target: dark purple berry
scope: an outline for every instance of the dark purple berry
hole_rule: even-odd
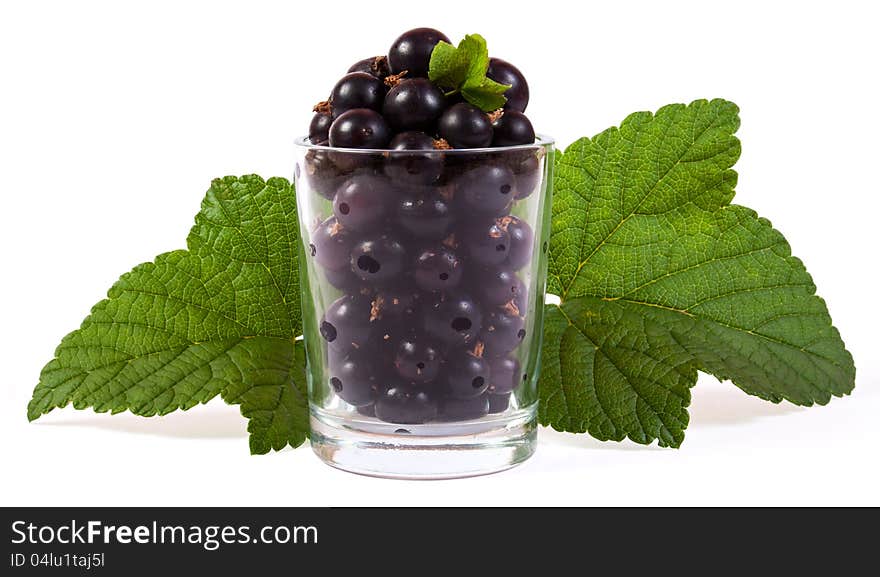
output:
[[[406,251],[403,245],[396,239],[386,234],[371,237],[356,244],[352,250],[350,258],[351,268],[358,277],[370,283],[385,283],[394,279],[400,275],[403,269],[406,257]]]
[[[355,108],[347,111],[338,116],[331,126],[329,133],[329,140],[330,146],[335,148],[384,149],[390,141],[391,136],[387,123],[379,113],[365,108]],[[334,156],[334,162],[339,163]]]
[[[509,393],[515,389],[521,383],[522,375],[519,361],[513,357],[501,357],[489,359],[490,371],[490,384],[487,391],[491,394],[502,394]]]
[[[324,273],[327,280],[332,286],[342,291],[353,293],[364,283],[351,270],[349,265],[339,270],[324,269]],[[348,264],[348,259],[345,263]]]
[[[487,356],[496,357],[506,355],[518,347],[526,336],[525,321],[518,313],[518,311],[509,307],[505,309],[496,309],[484,317],[482,330],[479,338],[484,345]]]
[[[464,294],[443,294],[434,302],[430,306],[426,312],[423,321],[425,330],[444,344],[467,345],[474,342],[480,330],[482,321],[482,314],[474,301],[468,296]]]
[[[377,78],[382,79],[389,75],[387,60],[386,56],[377,56],[361,60],[352,65],[348,70],[349,73],[357,72],[361,72],[370,74]]]
[[[527,81],[521,72],[513,65],[499,58],[490,58],[489,65],[486,75],[489,78],[501,84],[511,85],[504,95],[507,99],[504,108],[508,110],[515,110],[520,112],[524,112],[528,104],[529,98],[529,89]]]
[[[304,168],[301,173],[307,186],[324,198],[332,200],[338,187],[347,175],[332,161],[330,149],[311,149],[306,155],[304,161]]]
[[[501,224],[502,219],[491,220],[486,224],[475,224],[467,226],[462,240],[465,251],[469,258],[480,265],[486,266],[502,264],[507,260],[510,248],[510,237],[507,228]]]
[[[509,407],[511,393],[507,393],[499,394],[487,393],[486,396],[489,402],[489,414],[495,414],[505,412]]]
[[[381,289],[373,296],[371,313],[371,317],[383,321],[390,321],[403,319],[414,314],[417,303],[417,292],[415,287],[403,286],[389,287]]]
[[[405,193],[401,198],[398,204],[398,221],[402,228],[417,238],[428,240],[441,240],[447,237],[450,226],[453,220],[448,203],[441,195],[429,192],[421,193]]]
[[[486,269],[474,282],[474,286],[478,291],[482,302],[489,306],[500,307],[512,302],[517,308],[521,308],[526,294],[526,288],[523,282],[512,270],[506,268]]]
[[[443,113],[438,122],[438,131],[441,137],[447,141],[452,148],[480,148],[489,147],[492,142],[492,126],[487,114],[478,108],[468,103],[459,103],[450,107]]]
[[[385,97],[382,112],[390,126],[396,131],[432,130],[446,106],[444,93],[426,78],[413,78],[401,82],[389,91]]]
[[[424,291],[437,291],[453,289],[460,284],[464,269],[460,260],[454,251],[442,245],[423,249],[417,256],[414,267],[414,279],[417,286]]]
[[[443,171],[443,155],[434,149],[434,139],[423,132],[413,131],[399,133],[390,141],[389,148],[393,151],[403,151],[399,153],[391,152],[384,161],[383,168],[386,175],[393,179],[395,183],[414,186],[431,184],[437,180]],[[421,153],[412,151],[426,151]]]
[[[409,382],[420,383],[426,383],[434,380],[439,372],[441,361],[441,354],[437,347],[428,340],[421,338],[403,340],[399,343],[394,361],[394,365],[399,376]]]
[[[360,72],[353,72],[346,75],[336,83],[331,93],[330,102],[334,117],[338,117],[347,111],[355,109],[370,109],[376,111],[380,111],[387,91],[384,82],[371,74]]]
[[[535,133],[531,123],[527,117],[520,112],[513,110],[505,111],[505,112],[492,123],[493,129],[493,137],[492,146],[497,147],[533,144],[535,140]]]
[[[533,232],[528,223],[514,216],[508,216],[498,220],[499,224],[508,233],[509,243],[507,266],[514,270],[519,270],[528,264],[531,260],[533,248],[534,236]]]
[[[355,350],[347,355],[335,355],[342,358],[334,358],[333,354],[329,363],[329,385],[338,396],[348,403],[355,406],[371,405],[378,394],[378,385],[374,376],[372,364],[368,356]]]
[[[495,164],[482,164],[466,171],[456,181],[455,200],[462,212],[499,217],[507,214],[514,199],[515,191],[515,182],[513,174],[506,166]]]
[[[541,163],[534,151],[528,150],[526,151],[513,151],[517,153],[514,160],[510,164],[515,176],[516,186],[516,199],[519,200],[526,198],[535,192],[538,188],[541,178]]]
[[[441,421],[461,421],[481,418],[489,413],[489,398],[485,395],[464,399],[454,398],[443,399],[440,404],[437,419]]]
[[[450,396],[458,398],[470,398],[482,395],[488,387],[490,381],[489,364],[487,360],[482,357],[482,346],[478,344],[477,355],[474,350],[461,348],[453,350],[447,355],[443,379],[444,389]]]
[[[417,28],[406,32],[395,40],[388,52],[388,63],[390,70],[393,74],[399,74],[406,69],[408,77],[427,77],[431,55],[437,43],[441,41],[449,43],[449,39],[442,33],[432,28]]]
[[[346,295],[333,302],[327,309],[319,324],[319,331],[322,337],[330,347],[338,351],[361,348],[367,344],[373,327],[370,318],[371,300],[360,295],[350,296]]]
[[[396,204],[396,193],[392,188],[389,180],[385,178],[365,175],[352,178],[343,183],[335,196],[333,207],[334,214],[339,222],[347,229],[360,232],[370,231],[379,227],[392,207]]]
[[[330,217],[317,226],[313,233],[308,248],[308,253],[320,265],[328,270],[338,271],[348,267],[350,253],[353,243],[350,233],[339,223],[335,217]]]
[[[426,392],[409,384],[395,384],[381,392],[375,404],[375,413],[378,418],[387,422],[403,424],[418,424],[427,422],[435,418],[437,413],[437,403]]]
[[[316,113],[313,117],[309,127],[309,141],[313,144],[326,144],[329,139],[329,129],[333,121],[332,115],[321,113]]]

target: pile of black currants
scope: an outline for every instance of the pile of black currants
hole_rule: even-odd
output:
[[[313,259],[329,284],[343,294],[325,307],[317,326],[325,348],[327,385],[341,398],[364,415],[399,424],[468,420],[507,410],[513,390],[527,380],[516,352],[528,336],[529,293],[535,238],[524,211],[514,209],[540,186],[542,167],[540,147],[505,148],[535,143],[534,129],[523,113],[529,98],[527,82],[517,68],[502,60],[491,58],[487,76],[507,86],[505,108],[487,113],[454,94],[446,94],[427,78],[430,56],[437,42],[449,40],[435,29],[419,28],[399,36],[387,55],[358,61],[335,86],[328,101],[319,104],[309,130],[310,148],[303,167],[304,188],[332,202],[332,216],[325,212],[310,232],[307,256]],[[458,149],[506,147],[472,153]]]

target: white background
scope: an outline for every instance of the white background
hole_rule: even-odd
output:
[[[799,3],[544,2],[335,2],[4,2],[0,11],[0,297],[2,304],[0,402],[0,505],[170,505],[799,504],[880,504],[878,353],[878,167],[880,160],[877,16],[867,2]],[[516,63],[531,81],[529,115],[538,130],[554,135],[562,145],[620,122],[628,113],[701,98],[725,97],[741,105],[743,149],[737,199],[773,221],[805,261],[858,365],[856,393],[819,409],[770,404],[746,396],[730,384],[702,377],[695,389],[686,441],[680,451],[612,443],[542,430],[537,455],[518,469],[483,478],[425,483],[362,478],[326,467],[306,447],[253,458],[248,453],[244,419],[220,401],[161,419],[61,410],[28,425],[24,410],[40,370],[63,335],[74,328],[120,274],[162,252],[181,247],[211,177],[230,174],[292,175],[292,139],[306,131],[312,104],[322,98],[353,61],[385,51],[398,33],[416,26],[438,27],[455,41],[471,31],[485,35],[492,53]]]

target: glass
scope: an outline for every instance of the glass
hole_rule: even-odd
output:
[[[535,451],[537,395],[552,188],[553,140],[541,136],[534,145],[480,149],[409,151],[336,149],[312,145],[306,138],[297,140],[295,181],[303,250],[300,265],[313,450],[329,465],[357,473],[398,478],[445,478],[483,474],[506,469],[527,459]]]

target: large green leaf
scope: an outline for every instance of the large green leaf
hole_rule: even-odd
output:
[[[728,101],[703,101],[663,107],[656,114],[638,113],[591,139],[580,139],[557,158],[550,256],[549,291],[561,297],[563,312],[572,307],[604,317],[609,302],[621,308],[620,317],[608,330],[626,332],[638,331],[634,317],[668,332],[660,347],[672,340],[689,357],[693,366],[735,383],[745,391],[775,402],[785,399],[798,404],[827,403],[831,397],[848,393],[854,385],[854,366],[808,273],[779,232],[749,209],[731,204],[737,174],[731,169],[741,152],[735,133],[739,125],[738,108]],[[583,414],[599,415],[616,426],[597,428],[599,438],[620,438],[623,434],[643,443],[654,439],[677,446],[681,439],[644,424],[636,399],[654,408],[659,406],[637,388],[645,362],[624,362],[614,383],[601,374],[564,371],[555,379],[548,371],[541,375],[542,398],[573,388],[607,391],[604,403],[586,397],[569,407],[543,405],[540,419],[563,430],[583,430]],[[616,353],[601,335],[575,348],[545,348],[542,359],[544,367],[570,363],[570,356],[584,356],[595,346],[599,358],[613,358]],[[684,404],[655,408],[655,419],[680,423]],[[631,335],[639,353],[651,355],[659,345]],[[653,383],[672,392],[683,382],[658,379]],[[589,335],[582,322],[570,321],[568,330]],[[621,406],[629,413],[612,418]],[[558,316],[551,304],[548,317]]]
[[[303,443],[308,431],[302,353],[294,353],[294,339],[301,334],[300,296],[297,263],[299,239],[293,187],[285,179],[250,176],[216,179],[208,192],[188,238],[188,250],[163,254],[123,275],[108,293],[108,298],[96,304],[80,328],[65,337],[42,372],[28,409],[29,420],[71,403],[76,409],[92,408],[99,413],[129,411],[142,416],[160,415],[201,404],[221,393],[228,402],[241,403],[242,413],[250,419],[251,448],[255,453]]]

